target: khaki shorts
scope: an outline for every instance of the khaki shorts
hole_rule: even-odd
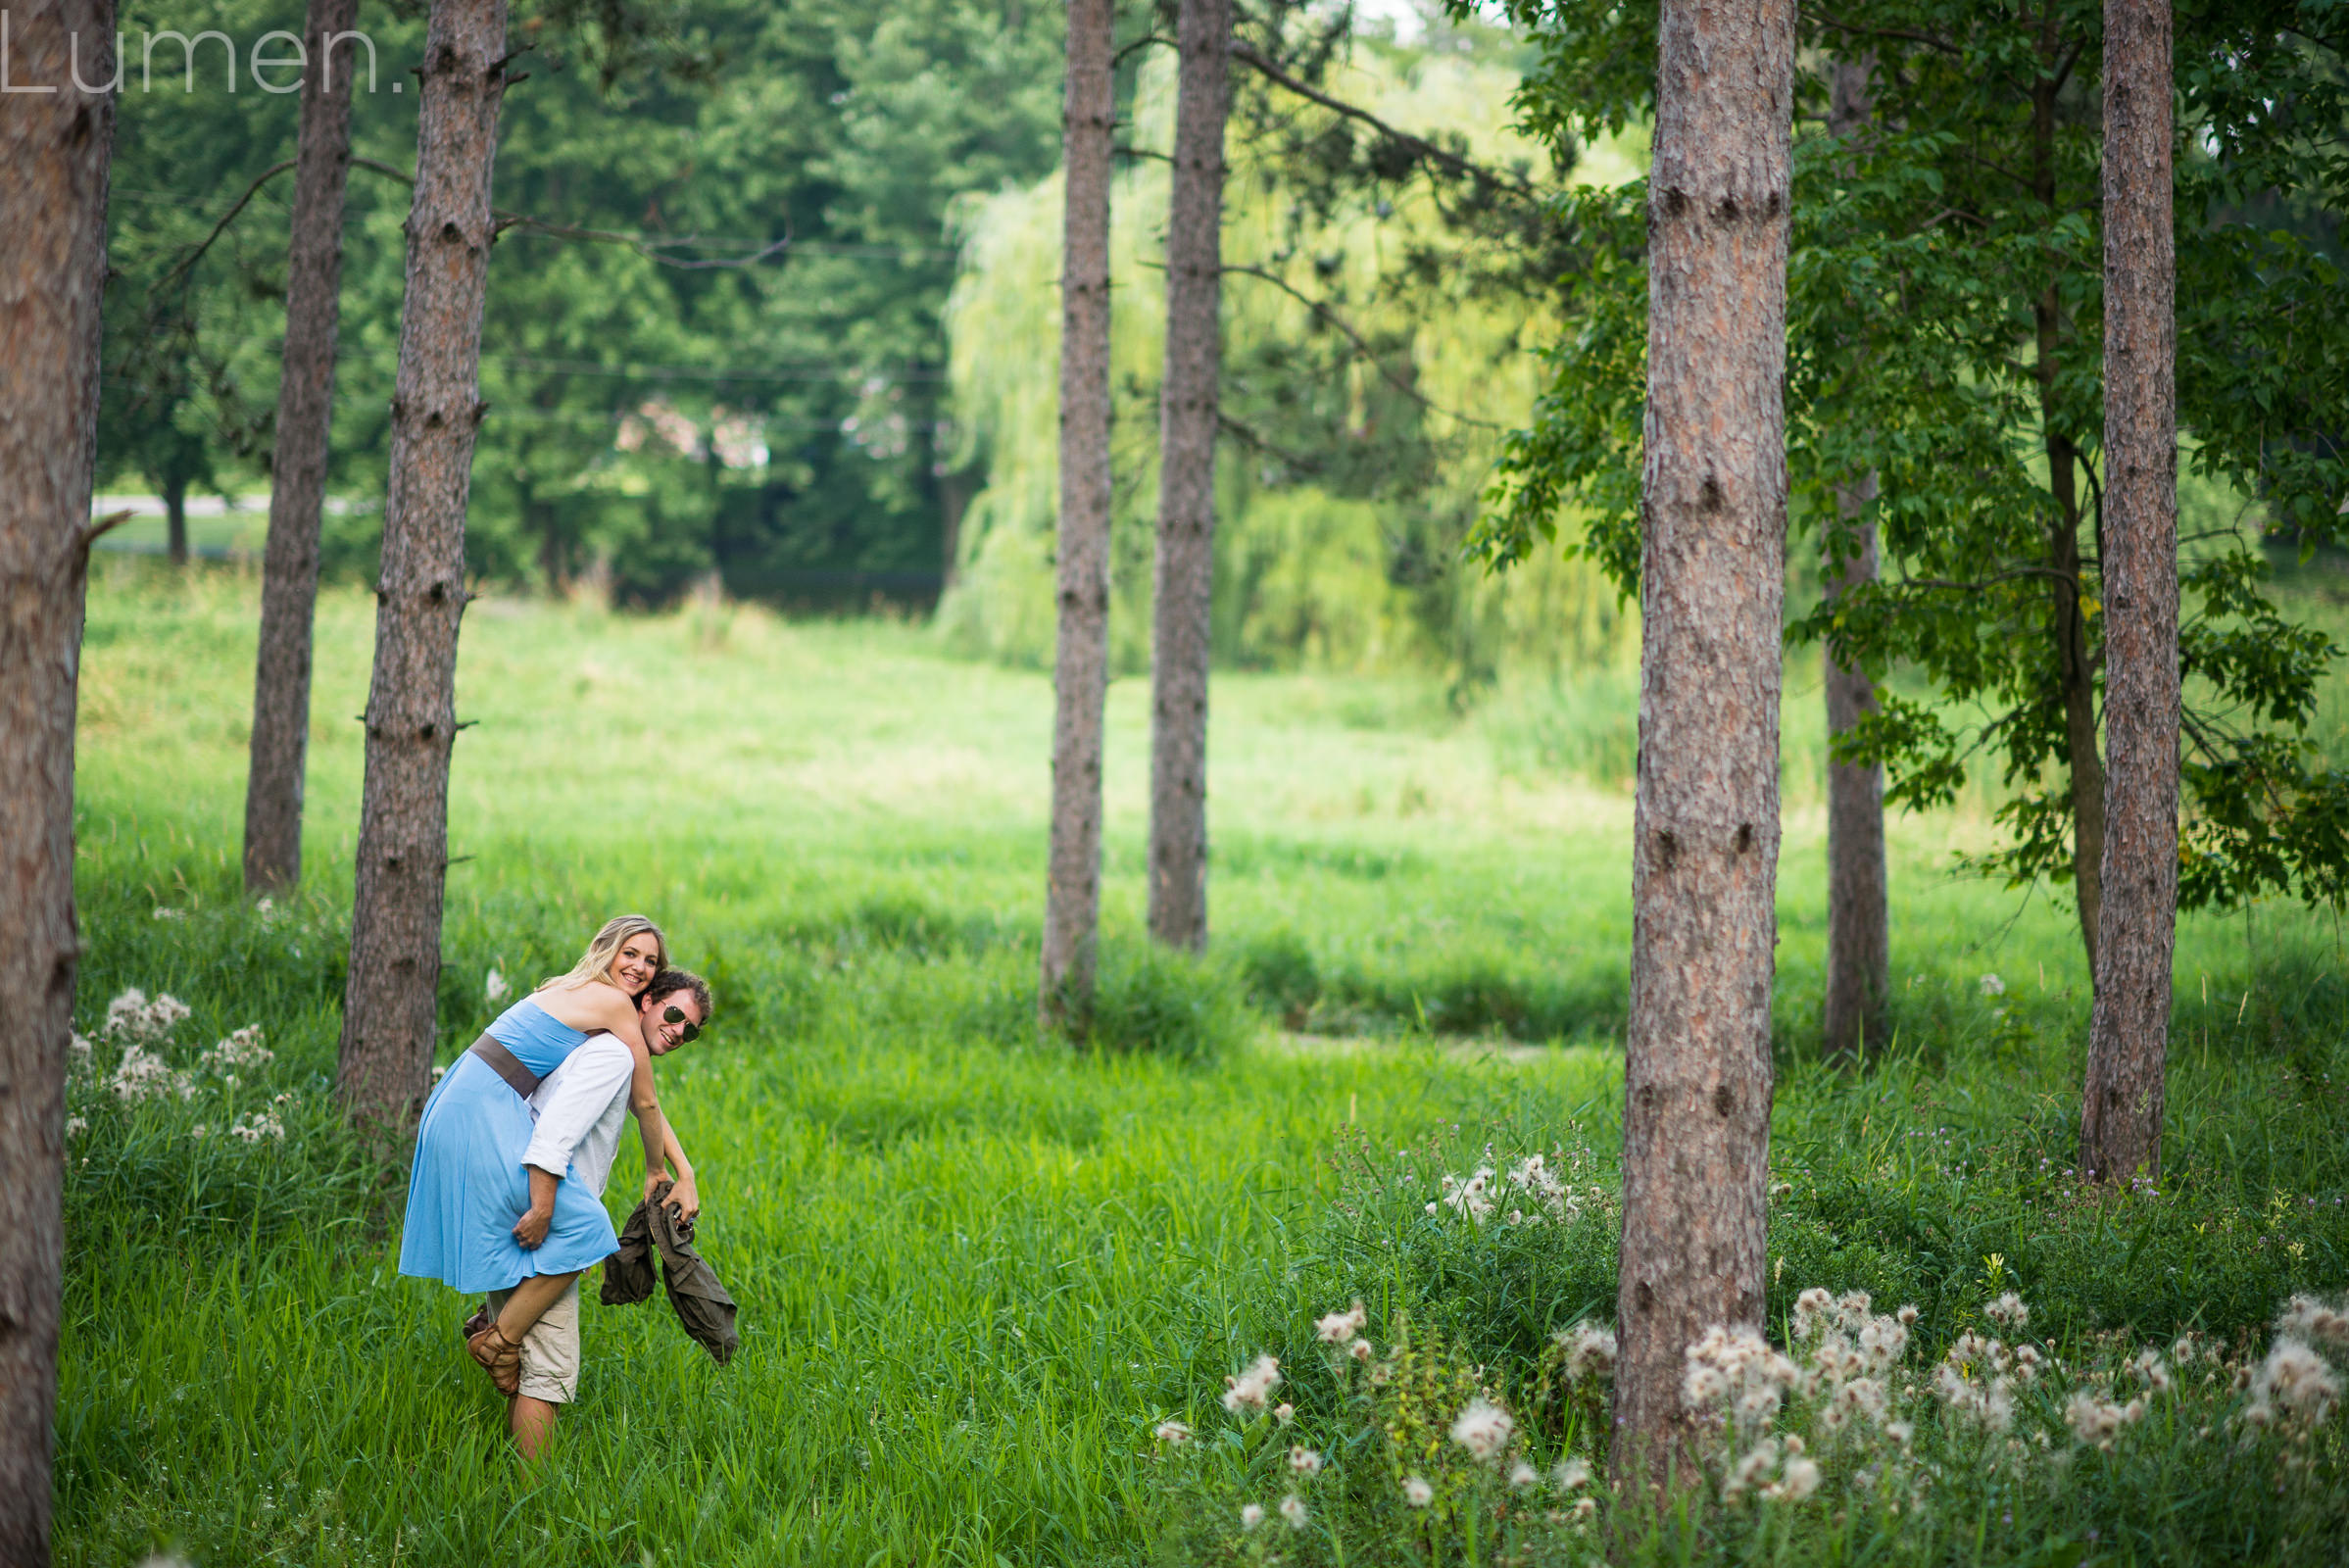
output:
[[[579,1281],[575,1278],[523,1338],[518,1395],[558,1405],[574,1400],[581,1359]],[[512,1291],[494,1291],[487,1298],[492,1316],[501,1311]]]

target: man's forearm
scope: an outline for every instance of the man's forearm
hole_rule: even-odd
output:
[[[533,1165],[527,1167],[531,1211],[551,1212],[555,1205],[560,1176]]]

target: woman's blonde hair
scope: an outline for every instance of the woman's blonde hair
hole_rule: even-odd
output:
[[[566,973],[547,979],[541,987],[568,987],[592,981],[610,982],[612,969],[622,946],[634,936],[650,934],[660,946],[661,952],[655,965],[657,970],[667,966],[668,952],[664,933],[650,919],[641,915],[630,914],[613,917],[601,928],[580,959]]]

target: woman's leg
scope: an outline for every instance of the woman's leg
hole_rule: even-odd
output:
[[[536,1275],[523,1279],[510,1293],[498,1313],[495,1325],[506,1339],[517,1345],[542,1316],[563,1294],[578,1276],[577,1271],[565,1273]]]

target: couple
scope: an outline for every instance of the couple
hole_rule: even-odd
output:
[[[627,1110],[636,1114],[646,1157],[645,1199],[673,1177],[665,1201],[689,1222],[699,1210],[693,1170],[658,1103],[651,1060],[694,1040],[709,1021],[712,997],[701,977],[668,967],[665,938],[650,919],[629,914],[607,922],[577,964],[504,1012],[447,1072],[426,1104],[419,1123],[399,1267],[405,1275],[436,1278],[468,1295],[488,1294],[488,1304],[468,1328],[468,1351],[512,1401],[510,1426],[518,1448],[534,1460],[553,1434],[558,1406],[573,1399],[579,1365],[579,1273],[617,1250],[618,1242],[602,1198]]]

